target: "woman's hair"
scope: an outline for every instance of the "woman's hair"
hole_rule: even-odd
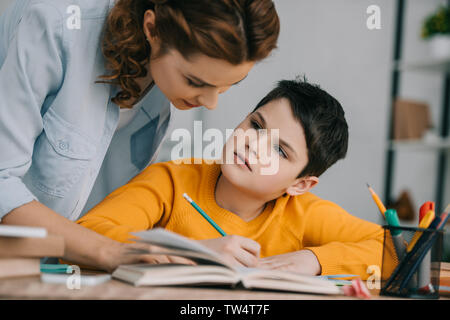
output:
[[[123,102],[133,97],[138,97],[141,89],[134,79],[140,77],[145,77],[147,73],[145,66],[150,56],[151,48],[145,36],[143,29],[144,12],[152,9],[155,13],[155,27],[151,31],[153,36],[157,36],[161,42],[160,51],[156,54],[161,57],[171,49],[179,51],[186,59],[198,53],[217,59],[225,60],[234,65],[250,61],[255,62],[266,58],[276,46],[280,28],[279,19],[272,0],[119,0],[112,9],[106,21],[102,43],[102,49],[106,62],[106,69],[113,72],[109,75],[103,75],[99,78],[109,81],[96,81],[100,83],[108,83],[119,85],[122,89],[111,101],[123,107],[130,107]]]

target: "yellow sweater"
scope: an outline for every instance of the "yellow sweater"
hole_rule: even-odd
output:
[[[122,242],[132,242],[130,232],[146,230],[155,227],[162,227],[193,239],[217,238],[221,235],[181,196],[186,192],[227,234],[240,235],[257,241],[261,246],[261,258],[306,249],[313,251],[321,264],[323,274],[359,274],[363,280],[368,277],[367,266],[374,265],[381,267],[383,236],[383,230],[380,226],[352,216],[336,204],[322,199],[310,193],[294,197],[290,196],[282,197],[268,204],[263,212],[253,220],[246,222],[237,215],[218,206],[214,196],[215,187],[220,171],[220,166],[216,164],[176,164],[172,162],[165,162],[151,165],[127,184],[117,189],[77,222],[82,225],[106,236]]]

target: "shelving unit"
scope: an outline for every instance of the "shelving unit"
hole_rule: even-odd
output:
[[[395,151],[439,151],[441,150],[445,152],[450,152],[450,138],[446,138],[440,139],[437,141],[424,141],[420,140],[416,141],[391,141],[389,147]]]
[[[392,190],[395,165],[395,156],[396,152],[410,151],[433,152],[438,152],[435,193],[436,213],[440,214],[444,208],[443,198],[445,190],[446,166],[450,149],[449,126],[450,92],[450,57],[445,59],[430,59],[422,61],[412,61],[410,62],[402,60],[402,45],[406,0],[397,0],[394,44],[393,63],[391,77],[391,106],[389,114],[389,131],[386,152],[384,191],[384,201],[387,206],[393,204],[392,194]],[[437,72],[442,74],[443,80],[443,98],[440,112],[439,137],[438,141],[408,141],[402,142],[393,140],[393,112],[394,103],[399,94],[400,76],[402,72]],[[446,5],[450,6],[450,0],[448,0]]]
[[[427,72],[450,72],[450,58],[446,58],[444,59],[438,59],[419,61],[413,61],[409,62],[399,61],[395,62],[393,68],[394,68],[400,71],[415,71],[422,72],[420,71]]]

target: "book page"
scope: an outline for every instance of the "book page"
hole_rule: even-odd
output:
[[[179,256],[188,258],[192,258],[193,261],[201,263],[206,262],[212,262],[216,264],[224,266],[233,270],[233,267],[224,261],[219,254],[195,241],[170,231],[160,228],[156,228],[150,230],[131,233],[138,237],[137,241],[151,244],[163,248],[163,250],[156,252],[151,252],[151,254],[159,254]],[[133,253],[139,253],[140,250],[134,250]]]
[[[238,272],[238,273],[242,279],[250,280],[251,279],[257,280],[260,279],[264,279],[279,280],[298,283],[307,284],[315,286],[330,287],[335,287],[335,283],[331,281],[318,276],[313,276],[287,271],[273,270],[254,268],[238,267],[234,269]]]
[[[230,265],[225,262],[219,257],[214,256],[200,252],[186,250],[182,250],[163,247],[160,247],[160,250],[152,250],[152,251],[141,249],[137,249],[133,248],[128,250],[128,253],[133,254],[145,254],[160,255],[177,256],[187,258],[200,265],[217,265],[231,269],[235,269]]]
[[[169,285],[202,284],[227,284],[234,285],[240,280],[234,271],[225,267],[216,265],[201,265],[195,266],[179,264],[141,264],[139,265],[123,265],[114,271],[113,276],[115,278],[131,282],[137,286],[148,285],[152,286]]]
[[[243,286],[249,289],[262,289],[288,291],[309,293],[326,294],[341,294],[341,289],[336,286],[333,282],[316,276],[312,276],[286,271],[272,270],[253,268],[240,267],[235,269],[238,273]]]
[[[3,237],[22,237],[39,238],[43,238],[47,237],[47,231],[45,228],[37,227],[24,226],[8,225],[0,225],[0,236]]]
[[[190,251],[200,252],[214,256],[217,256],[217,253],[202,245],[192,240],[180,235],[170,231],[160,228],[156,228],[150,230],[131,233],[134,235],[140,237],[139,241],[149,243],[163,247],[168,248],[189,250]]]
[[[254,278],[248,279],[242,279],[241,282],[245,288],[253,289],[264,289],[273,290],[288,291],[304,293],[325,294],[341,295],[342,291],[339,287],[333,284],[333,286],[327,286],[315,285],[307,283],[301,283],[293,281],[283,280],[277,279],[279,280],[260,278],[262,279]]]

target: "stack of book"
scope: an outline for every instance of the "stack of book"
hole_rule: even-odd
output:
[[[42,228],[20,226],[0,225],[0,279],[10,277],[40,275],[40,259],[46,257],[63,257],[64,251],[64,239],[60,236],[48,234],[46,229]]]
[[[440,281],[439,292],[441,295],[450,296],[450,262],[441,262],[440,273]]]

